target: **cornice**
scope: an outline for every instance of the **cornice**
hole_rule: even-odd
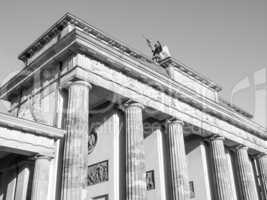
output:
[[[229,102],[225,100],[220,97],[219,100],[219,102],[222,106],[227,107],[235,111],[236,112],[237,112],[250,119],[254,118],[252,117],[254,116],[250,113],[235,105],[230,103],[231,102]]]
[[[104,32],[90,25],[85,21],[69,13],[67,13],[60,19],[43,34],[28,47],[18,56],[19,59],[25,62],[37,52],[45,45],[51,40],[59,33],[69,24],[71,24],[75,26],[76,27],[80,28],[91,35],[96,38],[100,41],[110,45],[118,50],[119,50],[128,54],[131,56],[141,60],[149,63],[153,63],[153,61],[141,53],[136,50],[133,50],[133,48],[129,48],[129,45],[127,45]]]
[[[222,90],[222,88],[208,78],[198,72],[197,72],[188,66],[187,66],[179,61],[171,57],[169,57],[165,59],[160,61],[159,63],[162,67],[166,68],[170,66],[172,66],[176,68],[182,73],[183,73],[192,78],[196,81],[201,83],[207,87],[218,92]]]
[[[13,129],[25,132],[29,132],[34,134],[51,138],[63,138],[65,133],[65,131],[60,129],[38,123],[33,122],[28,120],[22,119],[5,114],[1,113],[0,114],[0,126],[2,127],[6,127],[10,129]]]
[[[221,91],[222,88],[215,83],[211,81],[206,77],[195,71],[189,67],[176,60],[172,58],[168,58],[162,61],[158,64],[154,62],[149,58],[140,52],[130,47],[117,39],[90,25],[83,20],[69,13],[67,13],[57,22],[27,48],[20,54],[18,58],[26,63],[29,58],[30,58],[41,49],[45,45],[63,30],[68,24],[72,24],[72,25],[81,29],[97,39],[101,42],[106,44],[117,50],[121,51],[122,53],[139,60],[139,61],[154,65],[159,68],[160,67],[165,67],[169,65],[175,66],[178,69],[192,78],[196,81],[201,83],[210,88],[216,91]]]
[[[49,48],[45,51],[37,58],[31,63],[23,68],[23,69],[0,87],[0,98],[3,99],[8,100],[8,96],[9,96],[11,92],[14,92],[14,90],[20,87],[25,87],[21,84],[29,80],[34,73],[48,65],[56,61],[55,57],[56,58],[60,57],[67,54],[71,56],[72,52],[67,50],[72,48],[75,42],[75,34],[76,36],[75,30],[68,34],[58,42],[56,44]],[[53,52],[52,54],[50,53]]]

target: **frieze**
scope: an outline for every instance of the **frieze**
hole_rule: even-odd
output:
[[[190,106],[197,109],[202,112],[217,118],[237,127],[251,133],[256,136],[263,138],[267,137],[265,133],[263,133],[263,127],[256,124],[252,121],[246,118],[242,119],[242,121],[234,115],[239,113],[232,110],[227,106],[220,104],[204,100],[202,97],[201,101],[194,98],[200,98],[196,94],[185,88],[181,88],[179,85],[180,90],[179,92],[175,89],[170,87],[171,85],[176,87],[177,85],[176,83],[172,83],[168,79],[168,85],[163,85],[154,81],[155,80],[149,79],[141,80],[140,75],[134,75],[131,70],[131,73],[126,73],[126,76],[132,76],[143,83],[147,84],[148,87],[152,87],[158,91],[156,84],[160,84],[161,91],[159,91],[161,95],[165,94],[166,95],[185,103]],[[97,66],[98,65],[102,65],[104,68],[105,64],[104,63],[87,58],[84,56],[79,55],[80,57],[78,63],[79,66],[85,66],[91,67],[92,63],[98,62]],[[99,67],[94,67],[93,70],[99,70]],[[162,101],[159,98],[158,101]],[[86,62],[86,58],[87,60],[89,62]],[[135,88],[130,86],[128,87]],[[101,74],[102,77],[102,71]]]
[[[88,166],[87,184],[89,186],[104,182],[108,181],[109,179],[108,162],[108,160],[104,161]]]

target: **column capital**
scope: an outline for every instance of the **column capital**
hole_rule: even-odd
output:
[[[236,146],[233,148],[235,151],[238,151],[242,149],[243,150],[247,151],[248,149],[248,147],[242,144],[240,144]]]
[[[34,161],[42,159],[49,160],[49,161],[53,159],[55,157],[51,156],[44,155],[38,154],[35,155],[29,159],[34,160],[36,160]]]
[[[80,79],[72,79],[74,80],[70,80],[66,82],[61,85],[61,88],[65,88],[67,89],[71,86],[75,85],[79,85],[88,87],[91,91],[92,87],[92,85],[89,81]]]
[[[143,110],[144,109],[144,105],[140,103],[129,99],[130,100],[125,101],[122,105],[122,109],[124,110],[130,107],[138,107],[142,109]]]
[[[261,153],[256,154],[255,158],[256,156],[256,159],[260,159],[265,157],[266,158],[267,158],[267,154],[265,153],[259,152]]]
[[[173,117],[169,117],[171,118],[166,119],[166,123],[170,125],[171,124],[177,124],[184,125],[184,122],[181,120]]]
[[[225,141],[225,137],[218,135],[213,135],[209,137],[206,139],[209,143],[210,142],[217,140],[220,140]]]

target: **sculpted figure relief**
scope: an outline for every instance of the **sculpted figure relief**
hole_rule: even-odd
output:
[[[88,186],[96,184],[103,182],[108,181],[109,177],[108,172],[108,161],[104,161],[90,166],[88,168]]]
[[[94,149],[96,145],[98,137],[97,138],[97,133],[94,129],[89,135],[88,140],[88,154],[90,154]]]

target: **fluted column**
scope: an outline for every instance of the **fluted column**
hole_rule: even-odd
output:
[[[239,180],[240,196],[241,200],[258,200],[258,195],[255,181],[253,169],[248,154],[248,148],[242,145],[241,145],[237,147],[235,152],[236,156],[237,174],[237,176]]]
[[[30,162],[29,164],[26,160],[24,163],[19,163],[19,171],[17,179],[16,188],[15,196],[15,200],[26,200],[27,198],[27,194],[29,185],[30,171]]]
[[[35,158],[35,163],[32,189],[32,195],[31,200],[47,200],[48,196],[49,177],[50,169],[50,157],[39,155],[38,154]]]
[[[146,172],[145,165],[144,150],[143,122],[142,111],[143,107],[140,103],[130,102],[126,104],[125,112],[126,128],[126,196],[126,200],[146,200]]]
[[[265,154],[260,156],[259,156],[257,160],[258,165],[259,175],[261,183],[261,190],[262,194],[264,197],[264,199],[267,199],[267,155]]]
[[[214,194],[216,200],[230,200],[234,199],[234,197],[231,191],[230,178],[227,160],[225,151],[224,142],[224,138],[219,136],[214,136],[212,137],[211,137],[209,141],[210,141],[211,161],[213,169],[213,175],[214,185],[215,189]]]
[[[82,200],[86,199],[87,172],[88,141],[89,123],[89,92],[91,85],[87,82],[77,80],[79,81],[73,81],[68,87],[68,101],[67,116],[66,127],[67,133],[65,139],[64,154],[63,163],[63,167],[62,200]]]
[[[172,200],[185,200],[189,199],[189,191],[187,165],[185,149],[183,130],[183,122],[179,120],[170,120],[172,121],[168,121],[168,138],[169,146],[170,160],[171,174],[172,196]]]

